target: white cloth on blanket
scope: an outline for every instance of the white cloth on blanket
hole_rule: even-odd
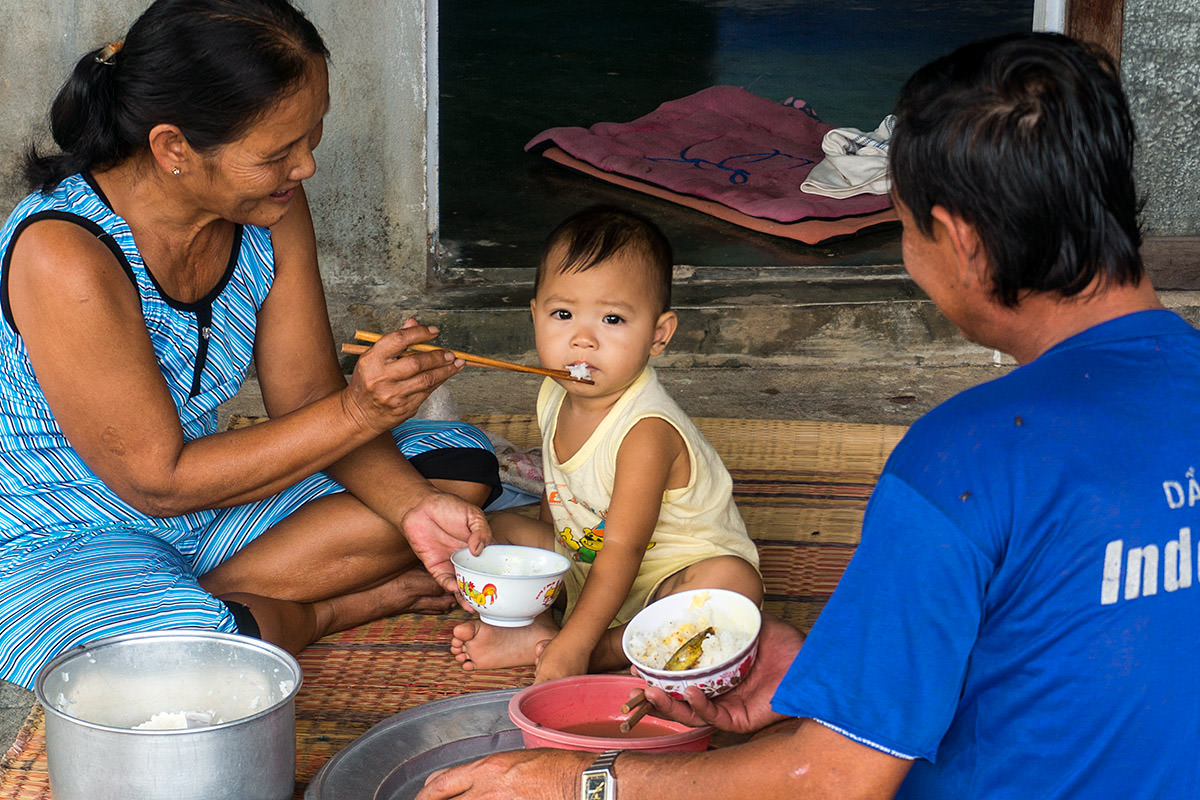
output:
[[[837,199],[863,194],[887,194],[890,188],[887,156],[888,144],[896,122],[895,115],[887,115],[874,132],[867,133],[855,128],[835,128],[825,134],[821,145],[826,157],[814,167],[801,185],[801,191]]]

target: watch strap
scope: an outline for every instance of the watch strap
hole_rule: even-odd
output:
[[[588,769],[591,770],[603,770],[611,772],[617,756],[625,751],[619,750],[610,750],[602,753],[592,764]]]

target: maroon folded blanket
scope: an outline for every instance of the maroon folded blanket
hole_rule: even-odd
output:
[[[581,160],[573,158],[556,147],[549,147],[542,152],[544,157],[569,168],[618,186],[675,203],[739,226],[762,233],[794,240],[810,245],[824,244],[849,237],[879,226],[896,224],[899,218],[891,207],[875,213],[827,219],[808,218],[787,224],[747,215],[719,203],[674,192],[664,188],[612,173],[604,172]]]
[[[556,127],[539,133],[525,147],[526,151],[552,146],[604,172],[625,176],[681,194],[719,203],[746,215],[787,224],[808,219],[833,219],[874,214],[892,206],[886,195],[862,195],[838,199],[804,193],[799,187],[814,165],[825,157],[820,143],[831,126],[818,120],[806,110],[759,97],[739,87],[715,86],[662,105],[650,114],[628,123],[598,123],[590,127]]]

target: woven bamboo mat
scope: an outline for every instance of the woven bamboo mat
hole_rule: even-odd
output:
[[[699,418],[697,424],[719,452],[733,475],[736,499],[759,550],[767,590],[765,609],[808,631],[833,590],[858,541],[858,531],[866,500],[887,456],[904,431],[903,427],[798,421]],[[409,708],[446,696],[529,685],[533,677],[532,667],[464,673],[448,653],[450,631],[467,613],[457,611],[443,615],[400,615],[331,636],[309,647],[299,658],[304,678],[297,700],[297,798],[302,798],[309,781],[326,761],[380,721]],[[0,760],[0,800],[47,800],[49,793],[42,712],[35,707],[13,746]],[[525,449],[538,444],[537,426],[532,416],[484,415],[469,420]]]

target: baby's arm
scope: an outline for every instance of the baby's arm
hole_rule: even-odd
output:
[[[536,679],[540,681],[587,672],[592,655],[630,591],[657,523],[664,490],[687,484],[690,474],[687,451],[682,439],[673,426],[661,419],[651,418],[638,422],[624,438],[617,455],[615,478],[611,501],[605,520],[603,545],[597,553],[575,609],[557,636],[547,645],[538,662]],[[621,664],[596,663],[597,669],[614,668]]]

